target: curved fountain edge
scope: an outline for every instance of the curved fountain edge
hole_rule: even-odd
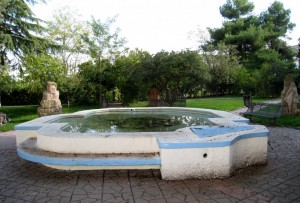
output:
[[[155,107],[153,108],[143,108],[101,109],[81,111],[76,113],[42,117],[16,126],[18,153],[20,157],[31,161],[38,160],[29,152],[23,152],[21,145],[31,138],[37,139],[36,147],[46,151],[69,154],[76,153],[89,154],[106,153],[112,146],[105,148],[108,144],[113,145],[120,145],[119,148],[126,144],[135,146],[141,144],[143,151],[149,144],[143,145],[143,141],[154,144],[145,151],[127,152],[124,153],[160,153],[160,167],[163,179],[209,178],[218,178],[230,176],[234,170],[251,165],[259,165],[267,163],[267,143],[269,132],[264,126],[257,125],[253,125],[253,129],[238,132],[221,134],[223,126],[248,126],[249,120],[239,116],[227,112],[215,110],[173,107]],[[161,111],[173,109],[177,110],[199,112],[206,112],[220,115],[224,118],[215,118],[209,119],[220,127],[220,135],[203,138],[199,137],[188,128],[180,129],[174,132],[164,132],[158,135],[157,133],[123,133],[107,136],[107,133],[92,135],[93,134],[79,135],[73,134],[72,137],[78,139],[78,146],[72,147],[72,141],[70,141],[70,133],[65,133],[60,130],[65,124],[46,123],[61,117],[85,117],[99,112],[140,110],[145,111],[152,111],[155,109]],[[67,165],[63,167],[64,160],[54,156],[52,164],[40,157],[37,162],[56,168],[65,169],[99,169],[134,168],[147,168],[147,166],[136,166],[136,160],[131,163],[130,160],[124,160],[124,165],[120,166],[114,166],[114,160],[109,160],[104,163],[102,167],[98,165],[105,162],[98,157],[98,161],[93,161],[93,159],[81,160],[70,157],[74,166]],[[60,147],[55,146],[58,144],[49,144],[53,139],[61,143]],[[137,139],[131,137],[131,134],[139,135]],[[81,152],[75,150],[79,148],[86,148]],[[154,168],[158,166],[149,165],[148,168]],[[98,151],[99,147],[105,149],[104,151]],[[70,144],[70,150],[66,150],[68,144]],[[87,142],[89,146],[83,147]],[[141,161],[142,164],[143,159],[136,159]],[[60,163],[58,167],[55,163]],[[114,142],[119,139],[119,142]]]

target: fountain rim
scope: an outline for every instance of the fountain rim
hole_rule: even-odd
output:
[[[217,110],[173,107],[149,107],[147,108],[99,109],[82,111],[71,114],[58,115],[42,117],[20,124],[16,128],[17,152],[20,157],[30,161],[37,162],[56,169],[72,170],[125,169],[160,169],[162,174],[162,179],[208,178],[227,177],[231,175],[234,170],[251,165],[267,164],[267,147],[269,132],[265,126],[257,125],[248,125],[249,120],[231,113]],[[158,111],[171,110],[169,109],[199,112],[206,112],[219,115],[223,118],[210,118],[210,121],[216,124],[216,136],[201,137],[197,132],[193,132],[191,127],[187,127],[171,132],[167,132],[109,133],[104,133],[80,134],[64,132],[60,130],[64,123],[48,123],[46,122],[64,116],[73,116],[84,117],[98,111],[104,112],[115,111],[128,111],[133,109],[137,110]],[[240,131],[228,131],[228,129],[243,129]],[[202,128],[198,131],[205,132],[205,127]]]
[[[102,113],[117,112],[126,112],[137,111],[150,112],[154,110],[163,112],[172,110],[175,111],[188,111],[194,113],[207,113],[216,115],[221,118],[208,118],[209,121],[217,125],[235,125],[238,123],[249,123],[249,119],[224,111],[210,109],[198,108],[174,107],[139,107],[137,108],[109,108],[97,109],[85,110],[72,113],[68,114],[61,114],[53,115],[42,117],[37,118],[27,122],[16,125],[14,129],[17,130],[39,130],[44,127],[50,125],[54,125],[62,127],[68,124],[64,123],[53,123],[53,121],[63,118],[85,118],[89,116]],[[176,131],[181,130],[180,128]],[[139,133],[141,132],[136,132]],[[85,133],[80,133],[83,134]]]

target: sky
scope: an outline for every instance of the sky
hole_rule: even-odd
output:
[[[75,11],[79,20],[90,20],[92,15],[96,19],[101,19],[102,22],[109,18],[117,15],[115,26],[121,28],[120,37],[125,37],[127,41],[126,47],[133,49],[138,48],[151,53],[155,53],[162,50],[169,51],[179,51],[187,49],[195,49],[197,46],[196,40],[191,33],[197,33],[198,28],[204,30],[208,27],[213,28],[221,27],[224,20],[219,11],[219,7],[224,4],[227,0],[46,0],[46,4],[36,4],[32,9],[36,16],[47,21],[51,20],[54,12],[67,6],[73,11]],[[287,34],[292,40],[286,40],[289,45],[297,45],[300,34],[300,20],[299,9],[300,5],[299,0],[278,0],[283,3],[285,9],[291,9],[291,22],[297,24],[292,33]],[[249,0],[255,4],[254,14],[258,14],[266,10],[275,0]]]

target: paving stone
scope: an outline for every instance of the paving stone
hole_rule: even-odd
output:
[[[71,201],[75,201],[82,200],[87,198],[87,195],[81,195],[73,194],[71,200]]]
[[[134,202],[133,198],[131,194],[132,193],[122,193],[124,194],[117,193],[119,194],[113,193],[107,193],[103,194],[103,202]]]
[[[39,164],[26,161],[18,157],[15,148],[15,137],[14,132],[6,133],[0,133],[0,202],[25,202],[85,202],[133,202],[138,203],[147,202],[156,202],[160,203],[167,202],[203,202],[207,203],[212,202],[287,202],[300,202],[300,130],[289,128],[269,127],[270,133],[268,151],[268,164],[265,166],[258,166],[250,167],[237,171],[232,177],[222,180],[190,180],[166,181],[161,179],[161,175],[159,170],[114,170],[82,171],[66,171],[49,168]]]
[[[23,203],[26,201],[24,200],[17,199],[15,198],[7,197],[3,202],[4,203]]]

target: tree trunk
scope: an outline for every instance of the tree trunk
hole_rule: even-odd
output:
[[[99,91],[99,100],[100,106],[101,108],[103,104],[102,91],[102,87],[101,82],[100,80]]]

